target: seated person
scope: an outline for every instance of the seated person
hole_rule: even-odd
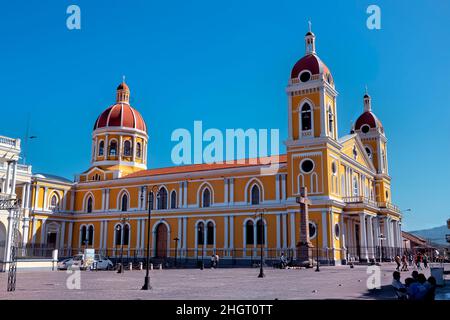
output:
[[[396,271],[394,271],[393,274],[393,278],[392,285],[395,291],[398,298],[403,300],[407,298],[406,289],[406,287],[401,283],[400,278],[400,272]]]

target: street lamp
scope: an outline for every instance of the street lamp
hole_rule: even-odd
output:
[[[318,233],[318,229],[316,224],[316,268],[315,272],[319,272],[320,271],[319,262],[319,250]]]
[[[175,245],[175,259],[174,264],[176,268],[177,265],[177,250],[179,238],[177,236],[175,239],[174,237]]]
[[[383,252],[382,247],[383,249],[382,245],[382,241],[386,239],[382,233],[381,232],[378,238],[379,242],[380,254],[380,263],[379,261],[380,265],[382,262]]]
[[[144,280],[144,284],[141,290],[149,290],[151,289],[150,282],[149,270],[150,258],[150,230],[151,214],[152,206],[155,200],[151,201],[150,196],[154,194],[152,193],[157,193],[157,195],[159,195],[158,188],[155,184],[151,189],[148,194],[148,213],[147,234],[147,246],[146,267],[146,275]],[[141,203],[143,200],[143,196],[146,191],[146,187],[142,187],[141,198]]]
[[[265,276],[263,268],[263,246],[265,241],[264,234],[264,214],[266,210],[264,209],[257,209],[256,211],[256,215],[260,215],[261,224],[260,222],[261,227],[261,231],[260,229],[261,234],[261,238],[260,253],[260,272],[258,276],[258,278],[264,278]]]
[[[121,215],[119,220],[121,224],[117,225],[116,230],[121,232],[121,237],[120,235],[121,243],[121,256],[120,260],[121,260],[119,269],[117,273],[124,273],[123,257],[124,243],[124,227],[126,223],[130,220],[127,216]]]

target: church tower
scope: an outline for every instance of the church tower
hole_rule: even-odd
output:
[[[299,194],[301,185],[307,187],[310,195],[324,194],[326,187],[319,178],[328,168],[321,168],[322,162],[321,157],[323,157],[329,144],[339,147],[338,141],[337,114],[336,99],[338,94],[335,88],[333,77],[329,69],[316,53],[316,38],[309,23],[309,30],[305,36],[305,55],[296,62],[291,71],[290,78],[286,90],[288,101],[288,138],[285,142],[287,149],[289,170],[294,179],[288,183],[288,196],[295,196]],[[322,149],[322,155],[310,153],[310,155],[301,151],[309,148]]]
[[[104,110],[99,116],[95,122],[92,137],[92,145],[91,168],[87,171],[79,176],[79,181],[90,181],[107,180],[120,177],[141,170],[147,169],[147,149],[148,137],[146,125],[140,113],[130,105],[130,89],[124,80],[116,89],[116,103]]]
[[[377,201],[384,202],[391,202],[390,180],[387,157],[387,140],[382,123],[381,122],[372,111],[372,100],[366,89],[366,92],[363,98],[363,105],[364,111],[357,119],[352,129],[351,133],[356,133],[359,137],[364,145],[365,150],[369,158],[372,162],[377,171],[376,187],[377,191],[376,193]]]

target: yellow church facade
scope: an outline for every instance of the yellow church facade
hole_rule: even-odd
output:
[[[200,257],[218,253],[224,262],[247,263],[259,257],[261,245],[266,259],[277,259],[282,252],[296,260],[301,236],[301,209],[296,200],[302,187],[306,187],[310,201],[308,231],[309,239],[319,254],[319,260],[333,264],[380,259],[391,259],[401,248],[401,212],[391,201],[391,179],[389,174],[387,156],[387,139],[382,124],[372,111],[371,97],[366,93],[362,102],[363,112],[345,137],[338,137],[338,108],[336,100],[338,94],[331,72],[318,56],[315,49],[315,36],[310,30],[305,37],[306,53],[292,68],[287,87],[288,136],[285,140],[286,154],[266,159],[248,159],[243,162],[186,165],[147,170],[147,150],[150,143],[144,118],[129,104],[130,90],[124,81],[117,89],[116,103],[104,110],[96,120],[92,131],[91,168],[77,176],[74,182],[48,175],[34,175],[31,188],[30,218],[27,229],[29,246],[58,248],[61,255],[75,254],[86,248],[94,248],[105,255],[116,257],[122,248],[125,255],[139,260],[146,255],[149,206],[151,208],[150,235],[150,255],[155,258],[174,259],[176,254],[178,261],[196,261]],[[267,160],[278,165],[278,170],[274,172],[267,170]]]

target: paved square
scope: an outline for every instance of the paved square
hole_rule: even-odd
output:
[[[367,266],[356,266],[352,270],[349,266],[321,267],[321,272],[316,272],[312,269],[296,269],[282,270],[270,268],[265,269],[266,277],[262,279],[258,278],[259,269],[252,268],[222,269],[182,269],[154,270],[150,272],[152,291],[141,291],[146,271],[127,271],[123,274],[118,274],[114,271],[80,271],[81,290],[69,290],[66,285],[69,274],[64,271],[18,271],[16,291],[11,293],[6,292],[7,273],[0,273],[0,299],[176,299],[185,300],[208,299],[236,299],[240,300],[253,299],[387,299],[395,298],[390,286],[394,264],[384,264],[381,269],[381,284],[383,289],[370,293],[366,285],[368,277]],[[438,290],[438,295],[444,296],[449,287],[448,283],[446,288]],[[410,276],[411,272],[402,272],[402,281]],[[431,274],[428,269],[424,271],[427,277]],[[450,269],[448,264],[445,269]]]

